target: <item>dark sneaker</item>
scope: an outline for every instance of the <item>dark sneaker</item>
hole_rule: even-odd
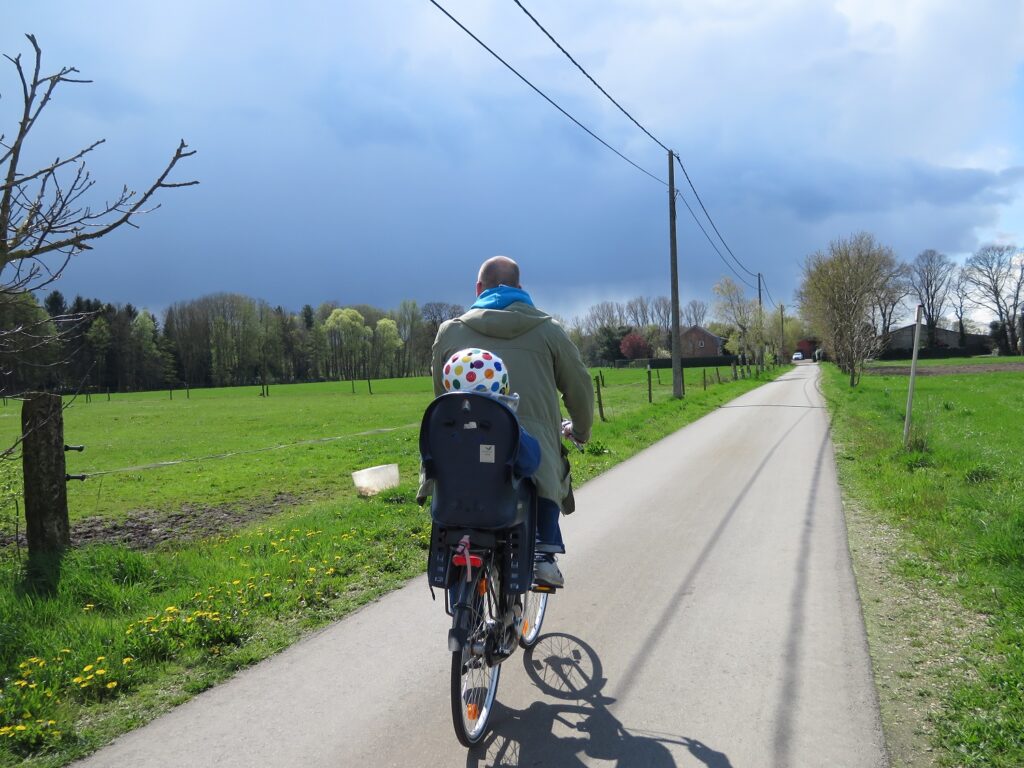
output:
[[[534,571],[534,579],[536,583],[553,587],[559,588],[564,586],[564,578],[555,561],[554,555],[549,555],[536,559]]]

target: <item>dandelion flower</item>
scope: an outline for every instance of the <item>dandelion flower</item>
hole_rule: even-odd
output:
[[[88,664],[90,665],[86,665],[83,669],[84,672],[89,672],[93,670],[94,666],[93,664]]]
[[[115,681],[111,681],[106,684],[106,688],[109,689],[113,689],[117,687],[119,682]]]
[[[127,665],[133,661],[133,657],[126,657],[122,659],[122,663],[123,665]]]

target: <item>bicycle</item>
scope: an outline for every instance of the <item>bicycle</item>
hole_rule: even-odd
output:
[[[502,663],[520,647],[528,649],[537,644],[553,587],[533,583],[533,573],[537,494],[530,479],[517,477],[514,468],[520,438],[518,419],[508,407],[486,395],[453,391],[436,398],[424,413],[420,434],[420,449],[425,476],[435,482],[431,502],[432,530],[427,574],[432,593],[435,587],[445,590],[445,611],[452,619],[447,646],[452,655],[450,688],[453,725],[458,741],[467,748],[479,743],[484,736],[496,696]]]

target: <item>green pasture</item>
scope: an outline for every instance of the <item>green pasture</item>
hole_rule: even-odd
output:
[[[254,503],[288,492],[297,500],[272,517],[201,541],[185,541],[144,552],[104,543],[73,550],[62,561],[55,591],[42,595],[23,580],[24,554],[12,546],[0,550],[0,766],[61,766],[294,641],[311,628],[330,622],[423,572],[430,518],[415,502],[418,420],[430,398],[429,381],[373,381],[371,396],[365,382],[320,384],[271,387],[270,398],[259,398],[258,389],[194,390],[186,400],[181,392],[119,395],[74,402],[66,411],[67,440],[87,444],[86,454],[70,454],[70,471],[88,472],[238,452],[233,456],[105,475],[72,489],[72,516],[131,517],[133,510],[193,506]],[[672,400],[670,372],[652,378],[653,405],[648,403],[646,370],[604,370],[602,392],[607,422],[599,422],[585,454],[573,454],[574,475],[582,482],[713,409],[790,369],[785,365],[753,379],[713,383],[704,391],[702,369],[686,370],[687,398]],[[398,462],[404,478],[400,487],[371,499],[354,496],[349,471],[383,462]],[[17,408],[9,403],[0,421],[13,437]],[[304,441],[335,437],[343,439],[311,444]],[[397,426],[391,433],[363,434]]]
[[[199,389],[175,392],[172,400],[167,391],[103,396],[68,398],[65,413],[65,442],[85,445],[84,453],[67,453],[68,473],[102,473],[82,483],[69,483],[69,510],[72,520],[92,515],[123,516],[137,509],[173,510],[185,504],[202,507],[245,502],[262,502],[284,493],[298,498],[327,497],[351,489],[351,471],[376,464],[398,462],[404,475],[414,472],[418,421],[433,392],[428,377],[372,382],[373,395],[369,395],[367,381],[355,382],[355,395],[349,382],[270,386],[270,397],[259,397],[259,387]],[[0,441],[12,441],[20,425],[20,407],[14,400],[0,408]],[[185,460],[182,464],[135,470],[129,468]],[[366,431],[392,430],[369,436]]]
[[[353,495],[351,472],[382,463],[398,463],[402,477],[412,477],[418,470],[418,429],[423,410],[433,396],[429,377],[402,379],[271,386],[269,397],[259,397],[259,387],[193,389],[187,399],[184,391],[125,394],[68,399],[65,417],[65,442],[85,445],[85,451],[66,453],[68,473],[91,475],[84,483],[69,483],[69,512],[72,520],[94,516],[125,516],[138,509],[165,511],[238,504],[263,504],[283,494],[298,500]],[[647,405],[646,370],[605,368],[601,373],[610,389],[604,399],[606,417],[612,418]],[[20,405],[10,399],[0,410],[0,445],[14,441],[20,426]],[[661,371],[653,376],[652,397],[659,402],[671,398],[671,371]],[[686,387],[703,391],[703,369],[685,370]],[[710,382],[717,381],[713,369],[709,369]],[[163,462],[180,462],[158,467],[148,466]],[[729,369],[720,369],[724,382]]]
[[[1024,764],[1024,371],[919,377],[914,402],[914,424],[908,451],[902,445],[907,376],[865,376],[857,388],[848,388],[845,377],[832,366],[825,367],[824,389],[831,410],[841,479],[846,494],[878,518],[905,531],[917,547],[900,558],[896,577],[923,581],[958,596],[969,609],[990,618],[994,640],[979,640],[987,645],[961,649],[976,678],[954,685],[934,719],[944,765],[1019,767]],[[985,362],[1001,362],[1010,358],[983,358]],[[960,361],[931,361],[936,366]]]

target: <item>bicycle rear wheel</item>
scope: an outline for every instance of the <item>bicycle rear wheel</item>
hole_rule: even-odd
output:
[[[519,640],[519,645],[525,649],[532,648],[538,642],[546,610],[549,594],[528,591],[522,595],[522,606],[523,610],[521,634]]]
[[[479,580],[463,588],[473,590],[473,597],[468,606],[460,610],[469,611],[468,622],[468,637],[461,650],[453,652],[451,671],[451,702],[454,729],[459,742],[467,748],[480,742],[486,732],[488,720],[492,710],[500,677],[501,665],[489,666],[485,651],[488,640],[488,600],[476,590]]]

